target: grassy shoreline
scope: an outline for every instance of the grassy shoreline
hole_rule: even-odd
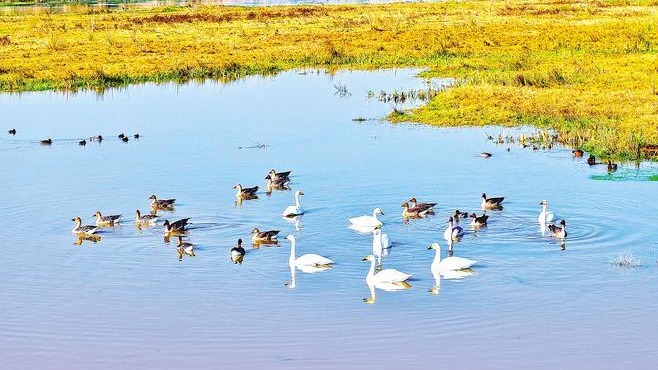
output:
[[[179,7],[131,8],[114,11],[102,10],[61,14],[0,14],[0,91],[101,89],[135,83],[179,81],[208,78],[229,80],[252,74],[269,74],[294,68],[361,69],[401,67],[427,67],[426,77],[456,77],[460,83],[434,96],[428,104],[411,112],[390,115],[393,121],[414,121],[443,126],[468,125],[532,125],[557,131],[561,142],[605,156],[636,158],[644,146],[658,143],[658,1],[495,0],[408,4],[256,7]]]

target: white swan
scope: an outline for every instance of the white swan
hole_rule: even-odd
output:
[[[376,263],[374,255],[370,254],[363,259],[363,261],[370,261],[371,263],[370,269],[366,277],[366,282],[370,284],[371,283],[376,285],[383,283],[402,283],[409,279],[412,275],[401,272],[395,269],[385,269],[380,271],[375,274],[375,265]]]
[[[372,251],[373,255],[376,257],[378,267],[379,266],[381,266],[383,246],[382,241],[382,236],[381,229],[378,227],[373,230]]]
[[[464,232],[462,227],[460,226],[454,226],[452,217],[450,217],[448,221],[448,224],[444,232],[444,238],[447,240],[457,239],[463,236]]]
[[[296,238],[291,234],[286,237],[287,240],[291,242],[291,251],[289,259],[289,266],[292,267],[294,266],[299,268],[306,272],[304,269],[305,266],[318,267],[326,267],[334,263],[331,259],[315,254],[305,254],[299,257],[295,257],[296,247]]]
[[[348,219],[351,224],[359,228],[374,228],[378,226],[382,226],[383,224],[377,217],[377,215],[382,215],[384,214],[381,209],[378,207],[373,210],[372,216],[365,215]]]
[[[547,201],[543,199],[540,203],[541,207],[542,205],[542,210],[538,216],[537,219],[539,223],[544,224],[551,222],[555,220],[555,214],[551,211],[547,210]]]
[[[286,207],[282,213],[283,217],[291,217],[298,216],[304,214],[304,211],[300,203],[300,196],[304,195],[304,194],[301,190],[297,190],[294,195],[296,204]]]
[[[441,254],[440,247],[438,243],[434,243],[428,247],[428,250],[435,249],[435,257],[430,267],[430,269],[433,274],[438,273],[443,273],[447,271],[462,270],[467,269],[477,263],[477,261],[465,258],[459,257],[449,257],[441,259]]]

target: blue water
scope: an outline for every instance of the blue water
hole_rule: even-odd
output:
[[[656,181],[598,181],[592,176],[606,176],[605,168],[589,167],[582,158],[573,159],[569,148],[539,151],[496,145],[486,140],[487,134],[515,134],[519,128],[437,128],[414,124],[393,125],[380,120],[394,107],[367,97],[367,92],[419,89],[427,85],[410,70],[368,72],[287,72],[274,77],[252,77],[235,83],[147,84],[96,94],[27,93],[1,96],[0,172],[4,173],[0,195],[0,235],[5,251],[0,263],[0,351],[4,369],[203,368],[422,368],[448,366],[482,369],[533,368],[654,368],[658,341],[654,323],[658,305],[658,248],[655,227]],[[480,193],[506,197],[504,210],[490,213],[489,226],[476,232],[467,227],[465,237],[453,247],[455,255],[480,261],[464,279],[442,279],[438,296],[427,291],[436,284],[429,268],[434,253],[426,248],[438,241],[447,255],[443,232],[447,218],[458,208],[479,213]],[[370,213],[375,206],[384,209],[384,230],[394,242],[382,265],[412,274],[411,289],[395,292],[378,290],[372,305],[362,300],[371,296],[365,278],[369,265],[361,260],[371,250],[371,236],[348,229],[347,218]],[[318,253],[337,261],[333,269],[313,274],[296,271],[296,286],[290,289],[289,243],[255,249],[250,244],[242,265],[232,263],[228,253],[239,237],[247,241],[254,226],[297,236],[299,254]],[[190,217],[193,225],[187,240],[196,244],[196,256],[178,259],[174,240],[165,244],[161,227],[139,229],[133,224],[134,210],[148,211],[150,194],[177,199],[176,212],[161,214],[169,220]],[[307,210],[298,228],[279,214],[293,202],[293,191],[276,191],[236,206],[234,184],[264,187],[268,169],[293,170],[292,190],[303,189],[302,204]],[[96,211],[124,214],[122,226],[102,229],[99,242],[84,241],[77,246],[71,218],[78,215],[88,224]],[[566,245],[541,232],[536,220],[542,198],[568,225]],[[403,223],[400,204],[411,197],[438,203],[435,216]],[[618,268],[610,262],[625,254],[635,256],[640,267]],[[80,147],[77,141],[101,133],[107,140]],[[658,173],[654,164],[642,164],[641,173]],[[337,85],[344,85],[352,95],[339,97]],[[633,164],[620,164],[619,174],[634,170]],[[132,137],[126,144],[115,137],[122,132]],[[38,143],[49,136],[55,141],[49,148]],[[479,157],[482,150],[494,154],[489,159]],[[5,133],[9,128],[17,128],[16,137]]]

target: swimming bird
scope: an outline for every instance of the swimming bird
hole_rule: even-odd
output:
[[[304,195],[303,191],[299,190],[297,190],[294,195],[295,201],[296,204],[294,205],[287,206],[281,214],[285,217],[293,217],[298,216],[304,214],[304,210],[301,206],[300,201],[300,196]]]
[[[183,236],[178,236],[179,241],[177,245],[178,255],[179,253],[179,259],[181,259],[183,254],[183,253],[189,256],[195,256],[194,250],[195,244],[194,244],[187,242],[183,242],[182,237]]]
[[[617,170],[618,166],[616,163],[613,163],[609,160],[608,159],[607,168],[608,172],[615,172]]]
[[[288,179],[290,178],[278,178],[275,180],[272,179],[271,175],[267,175],[264,180],[267,180],[267,188],[271,190],[272,189],[288,189],[287,185],[290,180]]]
[[[121,139],[124,143],[129,141],[129,140],[128,136],[125,136]]]
[[[454,213],[453,218],[455,222],[459,222],[460,219],[469,217],[469,216],[468,212],[457,210],[455,210],[455,215]]]
[[[98,136],[94,136],[90,137],[90,141],[96,141],[101,142],[103,139],[102,135],[96,135]]]
[[[268,174],[272,180],[276,182],[285,180],[290,181],[289,177],[291,172],[291,171],[276,172],[275,169],[271,169],[268,173]]]
[[[584,151],[579,149],[575,149],[577,150],[572,150],[572,153],[574,157],[582,157],[584,155]]]
[[[291,233],[285,238],[291,242],[291,250],[289,260],[289,265],[292,269],[293,266],[298,267],[308,266],[323,267],[327,267],[335,263],[334,261],[328,258],[321,256],[317,254],[305,254],[301,256],[297,257],[295,256],[296,248],[296,241],[295,237]]]
[[[418,207],[409,207],[409,204],[406,202],[401,205],[402,209],[403,207],[402,216],[405,218],[419,218],[424,216],[432,210],[430,209],[426,209],[424,210]]]
[[[434,212],[433,208],[438,204],[436,203],[429,203],[417,202],[417,199],[413,196],[409,201],[411,208],[417,207],[422,210],[426,211],[427,213]]]
[[[96,219],[96,225],[99,226],[112,226],[118,223],[119,223],[120,219],[121,219],[122,215],[109,215],[103,216],[100,211],[98,211],[92,216],[97,218]]]
[[[258,186],[253,187],[243,188],[241,184],[238,183],[232,188],[237,189],[236,197],[238,198],[247,199],[252,199],[257,197],[257,192],[259,188]]]
[[[186,231],[186,228],[188,224],[189,218],[184,218],[171,223],[167,220],[164,221],[163,226],[165,233],[178,233]]]
[[[118,135],[119,140],[120,139],[124,139],[122,138],[126,137],[124,133],[122,133]]]
[[[561,220],[559,224],[562,226],[560,227],[559,227],[555,225],[548,225],[548,227],[554,237],[563,239],[567,237],[566,225],[566,221],[565,220]]]
[[[11,135],[16,135],[16,129],[12,129],[8,130],[8,133]]]
[[[542,205],[542,210],[538,216],[537,221],[544,224],[555,220],[555,214],[551,211],[547,210],[547,201],[543,199],[540,203],[541,207]]]
[[[587,160],[588,165],[593,166],[591,165],[595,165],[597,164],[596,159],[594,155],[590,155]]]
[[[348,219],[351,224],[357,227],[362,228],[374,228],[378,226],[382,226],[383,224],[377,217],[377,215],[384,215],[383,211],[378,207],[373,210],[372,216],[366,215],[356,217]]]
[[[484,158],[488,158],[492,156],[492,154],[488,152],[483,152],[479,155]]]
[[[149,214],[141,215],[141,212],[138,210],[136,210],[136,214],[135,221],[137,223],[141,223],[149,225],[154,225],[157,221],[159,217],[157,215]]]
[[[280,232],[280,230],[273,230],[261,231],[257,228],[254,228],[251,233],[252,235],[251,239],[254,243],[261,242],[270,242],[277,241],[277,236]]]
[[[51,145],[53,141],[51,138],[46,139],[42,140],[41,139],[40,144],[45,145]]]
[[[135,139],[139,139],[140,138],[140,134],[139,133],[135,133],[137,134],[133,134],[135,135],[133,136]]]
[[[471,225],[474,226],[485,226],[489,217],[488,215],[484,214],[481,216],[477,216],[474,212],[470,217],[472,218]]]
[[[448,224],[444,232],[444,238],[448,240],[457,239],[458,239],[462,237],[464,233],[463,228],[457,225],[454,225],[453,217],[449,217]]]
[[[86,140],[82,140],[78,142],[79,146],[86,146],[86,142],[87,144]]]
[[[156,195],[152,195],[148,198],[151,199],[151,207],[156,209],[158,208],[166,210],[172,210],[176,199],[157,199]]]
[[[93,234],[97,231],[98,227],[94,225],[88,225],[82,226],[82,222],[80,217],[76,216],[71,220],[75,222],[75,226],[72,230],[73,235],[84,234],[90,235]]]
[[[412,275],[401,272],[395,269],[385,269],[378,271],[380,272],[375,273],[375,267],[376,261],[374,255],[370,254],[363,258],[363,261],[370,261],[371,265],[368,273],[366,277],[366,282],[370,284],[387,283],[400,283],[404,282],[412,276]]]
[[[481,207],[484,209],[498,209],[502,208],[502,203],[504,199],[504,197],[499,197],[487,198],[486,194],[484,193],[482,194],[482,198]]]
[[[244,248],[242,246],[242,239],[238,239],[237,244],[236,246],[232,247],[230,251],[231,255],[231,259],[237,264],[244,256],[246,252]]]
[[[441,258],[441,252],[440,247],[438,243],[433,243],[426,249],[431,250],[435,250],[435,256],[430,269],[433,274],[438,272],[439,273],[450,271],[467,269],[476,264],[478,261],[465,258],[452,256],[442,259]]]

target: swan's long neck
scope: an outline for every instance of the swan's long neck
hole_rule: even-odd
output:
[[[542,219],[543,222],[546,223],[547,215],[547,204],[545,203],[543,204],[542,205],[542,209],[541,213]]]
[[[296,193],[295,196],[296,207],[299,208],[301,207],[300,202],[300,194],[298,193]]]
[[[372,247],[373,253],[381,252],[382,246],[382,237],[380,232],[375,232],[377,233],[373,233],[373,238]]]
[[[296,240],[292,238],[291,243],[291,250],[289,260],[289,264],[290,266],[294,266],[296,260],[295,255]]]
[[[374,258],[369,262],[371,263],[369,271],[366,277],[366,280],[372,279],[374,276],[375,266],[376,262]]]
[[[438,268],[441,258],[441,252],[440,248],[435,248],[435,255],[434,259],[432,263],[432,267],[433,269]]]
[[[377,214],[376,210],[374,210],[372,216],[376,221],[379,221],[377,217],[378,214]]]

